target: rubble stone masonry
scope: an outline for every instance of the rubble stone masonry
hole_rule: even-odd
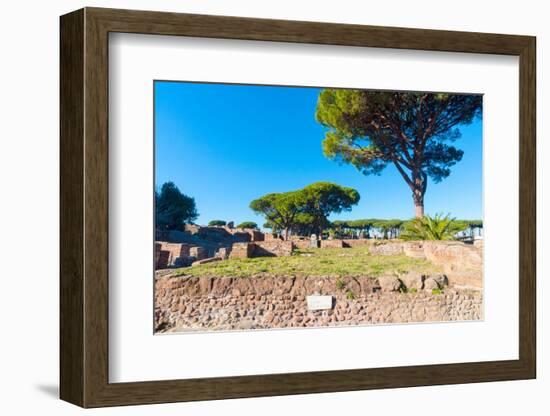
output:
[[[167,332],[209,330],[238,330],[384,324],[393,323],[477,320],[482,319],[482,296],[481,291],[447,288],[442,292],[433,292],[440,284],[437,279],[430,278],[416,290],[403,293],[398,291],[399,286],[395,280],[369,277],[296,277],[261,275],[244,278],[216,277],[200,277],[157,275],[155,282],[155,327],[158,332]],[[312,294],[330,295],[334,301],[330,310],[307,310],[307,296]]]

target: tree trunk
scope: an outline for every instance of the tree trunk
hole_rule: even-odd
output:
[[[419,171],[413,174],[413,188],[412,186],[413,193],[413,197],[415,216],[417,218],[422,218],[424,215],[424,196],[426,189],[426,182],[427,178],[423,178]]]
[[[424,215],[424,206],[423,202],[424,201],[420,202],[415,201],[414,204],[415,217],[418,218],[422,218]]]
[[[283,240],[286,241],[288,240],[289,231],[288,227],[284,229],[283,236]]]

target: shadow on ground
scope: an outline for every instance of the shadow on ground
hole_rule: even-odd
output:
[[[46,395],[56,399],[59,398],[59,389],[58,385],[49,384],[38,384],[40,385],[35,385],[36,390]]]

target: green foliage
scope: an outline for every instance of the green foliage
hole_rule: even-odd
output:
[[[404,222],[398,219],[391,219],[389,220],[377,220],[373,221],[372,226],[378,229],[381,233],[385,239],[390,238],[396,238]]]
[[[336,288],[339,290],[343,290],[345,286],[345,284],[343,280],[339,278],[336,282]]]
[[[405,221],[398,219],[358,219],[356,220],[336,220],[331,223],[331,228],[336,231],[337,235],[344,236],[349,235],[361,238],[371,238],[371,231],[376,230],[381,234],[383,238],[398,238],[405,222]]]
[[[328,216],[333,213],[339,213],[351,210],[352,206],[357,204],[360,199],[360,195],[355,189],[338,185],[328,182],[318,182],[307,186],[300,191],[304,193],[305,203],[303,209],[304,213],[309,214],[313,220],[314,225],[318,228],[319,232],[328,226]]]
[[[156,227],[160,229],[171,230],[179,229],[187,222],[192,222],[198,218],[198,214],[195,203],[194,198],[184,195],[173,182],[167,182],[162,185],[160,192],[155,191],[155,217]]]
[[[341,236],[348,237],[367,238],[371,237],[370,232],[375,228],[374,224],[380,220],[374,219],[358,219],[356,220],[337,220],[331,223],[331,227],[336,230],[337,234]]]
[[[440,289],[436,288],[433,288],[431,293],[433,294],[431,295],[440,295],[444,292]]]
[[[210,222],[209,220],[208,226],[225,226],[227,224],[226,221],[222,220],[211,220]]]
[[[299,212],[296,216],[292,225],[291,229],[294,234],[299,235],[310,235],[318,232],[318,226],[319,222],[317,218],[311,214],[306,212]]]
[[[237,228],[250,229],[257,229],[258,227],[257,223],[256,223],[252,221],[246,221],[237,225]]]
[[[346,299],[349,300],[354,300],[356,297],[353,291],[349,290],[346,293]]]
[[[277,232],[281,230],[272,222],[271,221],[267,221],[263,224],[263,228],[267,229],[271,229],[272,232]]]
[[[374,219],[357,219],[359,220],[354,220],[348,221],[348,226],[351,228],[362,230],[367,230],[373,227],[373,224],[378,220]]]
[[[413,220],[406,222],[404,226],[404,230],[399,237],[406,240],[452,240],[456,239],[456,235],[460,232],[466,230],[466,225],[453,219],[448,215],[437,214],[432,217],[427,215],[421,218],[417,218]]]
[[[270,193],[250,202],[250,208],[255,212],[264,215],[267,221],[275,225],[278,229],[283,230],[285,239],[288,237],[288,233],[291,227],[295,222],[296,215],[302,210],[305,203],[304,195],[299,191],[293,191],[281,193]]]
[[[415,205],[423,207],[423,200],[429,176],[436,183],[449,176],[451,167],[462,159],[463,152],[451,144],[461,136],[457,126],[469,124],[481,114],[482,99],[480,95],[422,93],[337,89],[325,89],[319,95],[316,113],[316,120],[328,128],[322,146],[326,158],[353,165],[364,174],[379,174],[389,164],[394,165],[412,191]]]
[[[253,211],[264,216],[271,228],[275,227],[283,232],[286,240],[291,229],[299,234],[307,234],[315,231],[319,233],[329,225],[328,218],[329,214],[350,210],[352,206],[358,203],[360,196],[356,190],[327,182],[317,182],[295,191],[280,193],[270,193],[252,201],[249,206]]]

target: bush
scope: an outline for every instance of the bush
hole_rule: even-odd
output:
[[[406,240],[452,240],[456,239],[456,235],[467,227],[464,223],[458,222],[453,218],[448,215],[437,214],[432,217],[428,215],[406,222],[404,226],[404,230],[401,234],[400,238]]]

